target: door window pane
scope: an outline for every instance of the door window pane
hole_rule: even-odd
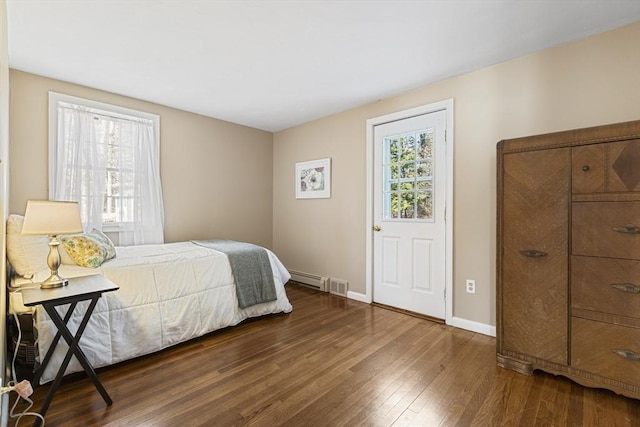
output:
[[[428,161],[420,161],[416,162],[416,167],[417,173],[415,174],[419,177],[422,177],[427,178],[432,176],[433,174],[432,161],[430,160]]]
[[[433,142],[434,134],[433,129],[429,129],[419,132],[417,146],[417,159],[431,159],[433,156]]]
[[[417,218],[425,219],[428,218],[432,218],[433,203],[432,198],[432,192],[417,192]]]
[[[431,191],[433,187],[432,184],[433,183],[429,180],[419,180],[421,181],[417,181],[417,189],[420,190],[427,190]]]
[[[434,130],[430,128],[408,133],[399,134],[386,137],[383,143],[383,177],[384,219],[392,219],[433,220],[433,147]]]
[[[413,219],[415,210],[414,201],[414,192],[401,192],[400,195],[399,215],[400,218],[409,219]]]

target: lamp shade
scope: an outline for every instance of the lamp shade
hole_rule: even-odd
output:
[[[29,200],[27,204],[22,230],[22,234],[55,236],[65,234],[79,233],[83,231],[80,214],[79,204],[76,202],[54,201],[37,201]]]

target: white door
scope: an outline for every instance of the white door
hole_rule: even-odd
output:
[[[445,139],[446,111],[439,111],[375,126],[374,137],[373,292],[374,302],[399,308],[441,319],[445,319],[445,273],[446,269],[445,242],[446,236],[445,213],[446,183],[446,151]]]

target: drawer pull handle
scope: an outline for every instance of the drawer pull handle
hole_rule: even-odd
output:
[[[630,224],[631,225],[627,225],[618,227],[613,227],[612,230],[618,232],[622,233],[635,234],[640,234],[640,227]]]
[[[640,361],[640,354],[628,349],[611,349],[612,352],[628,360],[635,361]]]
[[[582,171],[586,172],[590,170],[590,166],[588,165],[583,165],[582,167]]]
[[[520,255],[521,254],[528,257],[535,258],[543,257],[547,255],[547,253],[531,249],[530,250],[520,251]]]
[[[615,284],[610,285],[616,289],[623,292],[632,293],[640,293],[640,286],[632,284],[633,283],[619,283]]]

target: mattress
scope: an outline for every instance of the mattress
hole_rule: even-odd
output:
[[[95,269],[62,264],[59,271],[62,276],[68,278],[100,273],[119,286],[118,291],[103,294],[99,301],[80,341],[80,345],[94,368],[105,366],[157,351],[222,328],[235,325],[245,319],[269,314],[290,312],[292,307],[286,295],[284,285],[290,278],[288,271],[273,253],[267,250],[273,273],[277,300],[239,309],[233,276],[226,254],[188,242],[159,245],[117,247],[117,257]],[[33,312],[35,328],[37,332],[37,356],[42,360],[57,331],[46,311],[39,307],[33,310],[22,305],[19,287],[32,285],[48,278],[49,270],[37,272],[32,280],[17,278],[12,281],[10,293],[10,311],[18,313]],[[65,341],[61,339],[42,377],[41,384],[53,380],[68,348]],[[69,323],[70,330],[75,333],[89,302],[79,303]],[[74,357],[68,367],[65,374],[81,371],[82,367]],[[59,312],[63,314],[67,306],[62,306]]]

